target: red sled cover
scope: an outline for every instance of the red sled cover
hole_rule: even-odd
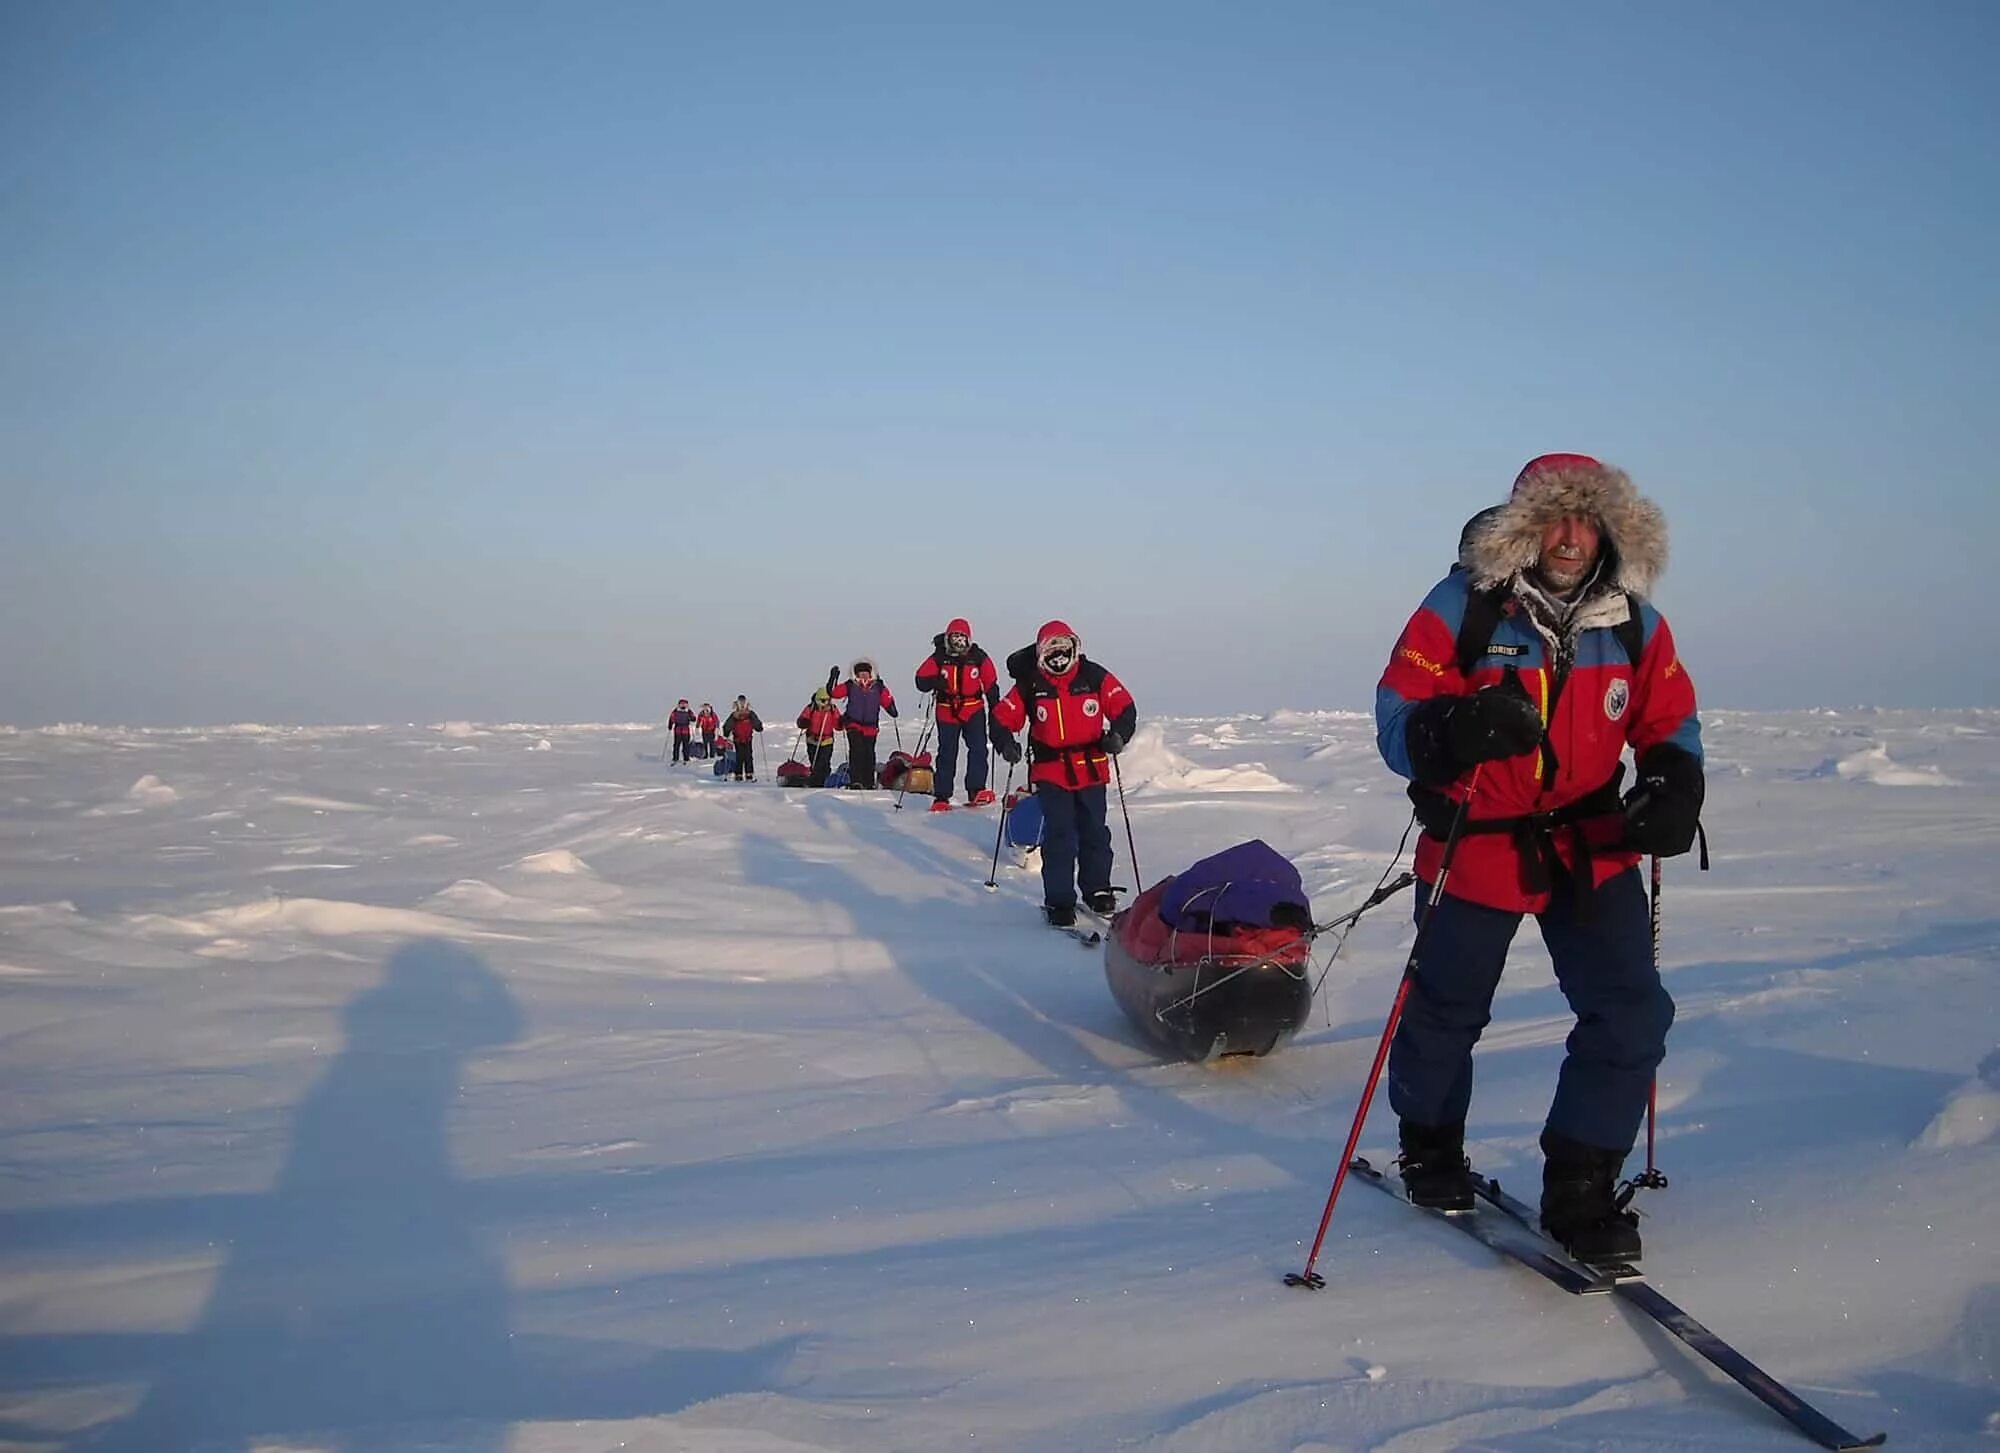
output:
[[[780,785],[803,786],[809,781],[810,769],[807,764],[796,760],[788,760],[777,767],[776,772]]]
[[[1174,877],[1167,876],[1148,888],[1117,917],[1113,932],[1121,947],[1137,963],[1155,965],[1190,965],[1205,961],[1265,962],[1301,968],[1307,964],[1313,943],[1301,929],[1217,923],[1209,929],[1177,930],[1160,917],[1159,905]]]

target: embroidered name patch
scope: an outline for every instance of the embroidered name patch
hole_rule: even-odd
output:
[[[1490,655],[1510,657],[1516,657],[1526,655],[1529,649],[1526,645],[1515,644],[1493,643],[1488,645],[1485,654]]]

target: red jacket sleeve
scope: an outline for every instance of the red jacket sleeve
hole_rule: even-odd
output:
[[[1468,687],[1456,664],[1456,626],[1447,622],[1446,614],[1463,614],[1463,586],[1450,580],[1440,584],[1406,624],[1376,689],[1377,746],[1386,764],[1399,775],[1414,780],[1416,775],[1406,740],[1410,713],[1421,703],[1442,695],[1465,695]]]
[[[1104,676],[1103,684],[1098,694],[1107,732],[1114,729],[1128,740],[1136,724],[1136,704],[1129,691],[1118,678],[1107,670]]]
[[[1015,686],[995,704],[992,710],[992,721],[1008,733],[1019,733],[1026,724],[1026,708],[1019,687]]]
[[[1682,749],[1699,760],[1702,756],[1695,690],[1677,651],[1667,620],[1649,607],[1643,607],[1654,623],[1635,673],[1634,696],[1628,739],[1636,754],[1665,742]]]

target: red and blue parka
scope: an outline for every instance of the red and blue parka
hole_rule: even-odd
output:
[[[1066,623],[1055,619],[1038,631],[1036,644],[1011,653],[1006,664],[1015,684],[993,709],[994,730],[1014,734],[1027,727],[1030,783],[1046,783],[1071,791],[1108,784],[1113,773],[1103,739],[1113,733],[1128,742],[1136,726],[1136,705],[1127,688],[1109,671],[1082,655],[1080,638]],[[1068,666],[1051,670],[1045,663],[1045,646],[1066,637],[1074,644]]]
[[[669,716],[669,725],[673,734],[679,736],[688,736],[692,731],[696,717],[689,707],[688,703],[684,698]]]
[[[1524,470],[1509,501],[1473,521],[1461,543],[1460,564],[1429,593],[1400,636],[1376,691],[1377,744],[1388,767],[1408,780],[1424,827],[1414,867],[1420,879],[1435,884],[1456,804],[1472,797],[1446,891],[1455,897],[1504,911],[1537,913],[1547,908],[1559,875],[1584,896],[1640,859],[1623,845],[1624,822],[1618,790],[1628,746],[1646,773],[1654,763],[1700,776],[1701,748],[1695,693],[1665,618],[1643,597],[1665,564],[1667,535],[1663,514],[1622,473],[1585,456],[1557,455],[1535,460]],[[1475,775],[1441,746],[1442,734],[1426,727],[1427,705],[1497,685],[1525,690],[1546,724],[1544,742],[1531,752],[1483,763]],[[1601,528],[1597,570],[1567,602],[1554,599],[1533,576],[1546,527],[1572,514],[1594,518]],[[1468,652],[1478,647],[1475,632],[1490,629],[1483,651],[1461,666],[1461,634]]]
[[[916,690],[934,695],[936,720],[943,725],[965,725],[999,701],[999,674],[990,657],[971,638],[971,627],[965,618],[954,618],[933,640],[934,652],[915,669]],[[965,642],[962,649],[955,651],[951,647],[955,637]]]

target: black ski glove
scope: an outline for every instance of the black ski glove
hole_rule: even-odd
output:
[[[1695,840],[1705,796],[1705,777],[1701,762],[1685,750],[1663,742],[1638,756],[1638,781],[1624,799],[1625,824],[1624,846],[1630,850],[1661,857],[1677,856],[1689,851]]]
[[[1122,751],[1126,744],[1125,739],[1116,731],[1106,729],[1101,742],[1104,751],[1111,756],[1116,756]]]
[[[995,726],[989,733],[993,747],[1000,757],[1011,766],[1016,765],[1021,761],[1022,755],[1021,747],[1013,735]]]
[[[1524,754],[1538,746],[1546,730],[1539,711],[1515,677],[1468,696],[1444,696],[1422,703],[1409,715],[1405,738],[1417,783],[1434,787],[1447,786],[1474,765]]]
[[[837,665],[829,668],[826,685],[826,688],[830,691],[839,683],[839,668]]]

